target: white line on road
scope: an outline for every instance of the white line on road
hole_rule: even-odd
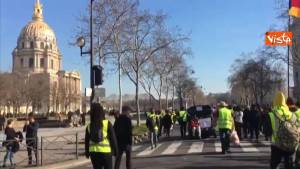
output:
[[[219,142],[215,142],[215,152],[222,152],[221,143]]]
[[[162,155],[171,154],[175,153],[178,148],[182,145],[182,144],[181,140],[180,142],[174,142],[171,144],[161,153]]]
[[[242,149],[243,152],[258,152],[259,151],[255,146],[253,143],[247,142],[241,142],[240,145]],[[247,147],[242,147],[245,146]]]
[[[144,156],[151,155],[155,150],[161,146],[161,144],[158,144],[157,147],[151,150],[151,146],[150,146],[143,151],[137,154],[137,156]]]
[[[188,153],[201,153],[203,151],[203,147],[204,143],[202,142],[193,142],[189,150],[188,149]]]
[[[136,145],[138,146],[133,146],[132,149],[132,151],[135,151],[141,147],[143,146],[140,145]]]

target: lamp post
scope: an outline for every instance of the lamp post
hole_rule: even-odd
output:
[[[94,81],[93,64],[93,1],[95,0],[90,0],[90,49],[87,51],[82,51],[82,49],[85,45],[85,40],[82,36],[77,39],[76,43],[79,48],[80,46],[80,52],[81,56],[85,54],[89,54],[90,56],[90,87],[92,90],[92,94],[94,90]],[[93,98],[93,93],[92,96],[90,100],[90,109],[91,107],[91,106]]]

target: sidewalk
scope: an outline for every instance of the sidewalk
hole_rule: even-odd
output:
[[[77,160],[72,160],[58,163],[49,165],[42,166],[36,167],[26,167],[22,169],[69,169],[83,165],[90,163],[90,159],[86,159],[85,157],[82,157]]]

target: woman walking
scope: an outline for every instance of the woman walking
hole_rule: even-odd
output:
[[[105,118],[105,113],[102,106],[98,103],[93,103],[91,107],[91,123],[87,126],[86,130],[85,141],[85,153],[87,158],[91,157],[91,161],[94,169],[112,169],[112,156],[118,154],[118,151],[116,138],[114,130],[111,123],[107,120]]]

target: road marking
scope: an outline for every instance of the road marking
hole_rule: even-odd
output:
[[[151,150],[151,146],[150,146],[143,151],[137,154],[137,156],[146,156],[151,154],[161,146],[163,144],[158,144],[157,147]]]
[[[253,143],[247,142],[241,142],[240,145],[243,152],[258,152],[259,151],[255,146]],[[245,147],[242,146],[247,146]]]
[[[219,142],[215,142],[215,152],[222,152],[221,143]]]
[[[178,148],[182,145],[182,144],[181,140],[180,142],[174,142],[171,144],[161,153],[162,155],[171,154],[175,153]]]
[[[203,147],[204,143],[202,142],[193,142],[189,150],[188,149],[188,153],[201,153],[203,151]]]
[[[136,151],[143,146],[140,145],[136,145],[138,146],[134,146],[132,147],[132,151]]]

